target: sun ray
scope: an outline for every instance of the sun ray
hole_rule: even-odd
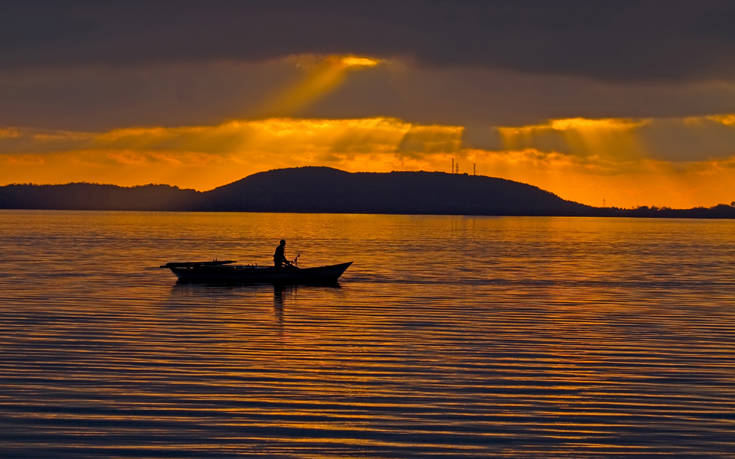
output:
[[[261,115],[270,116],[290,116],[298,113],[337,88],[344,82],[349,71],[362,70],[380,65],[383,61],[379,59],[364,56],[344,55],[331,55],[329,56],[316,58],[316,63],[310,63],[302,66],[307,67],[306,75],[299,81],[283,90],[264,104]]]

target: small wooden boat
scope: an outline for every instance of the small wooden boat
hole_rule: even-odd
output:
[[[171,262],[161,266],[161,268],[169,268],[178,278],[180,282],[233,283],[317,283],[325,284],[334,283],[353,262],[309,268],[299,268],[295,266],[286,266],[281,268],[246,265],[234,265],[235,261],[227,260],[225,261],[193,262]]]

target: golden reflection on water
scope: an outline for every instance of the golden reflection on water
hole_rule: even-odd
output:
[[[0,269],[0,448],[19,456],[110,456],[135,454],[196,456],[241,454],[349,456],[462,455],[491,456],[643,454],[730,455],[735,449],[735,317],[733,279],[735,226],[732,222],[559,218],[488,218],[351,215],[237,214],[0,211],[2,265]],[[169,272],[152,268],[168,260],[234,258],[241,262],[267,264],[278,240],[286,237],[288,256],[301,252],[304,265],[315,265],[355,260],[338,287],[178,285]]]

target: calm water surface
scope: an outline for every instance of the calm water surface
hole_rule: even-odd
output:
[[[735,455],[735,221],[272,214],[1,211],[0,216],[0,450],[1,456],[106,456],[197,457],[237,455],[330,456],[540,456],[629,454]],[[177,285],[171,272],[154,268],[167,261],[232,257],[241,262],[267,264],[280,237],[288,239],[287,254],[307,266],[354,260],[338,287],[209,286]]]

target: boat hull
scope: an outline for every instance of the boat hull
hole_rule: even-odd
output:
[[[333,265],[309,268],[285,267],[281,268],[234,265],[201,265],[179,266],[167,266],[178,278],[179,282],[228,283],[307,283],[322,284],[335,283],[352,262]]]

